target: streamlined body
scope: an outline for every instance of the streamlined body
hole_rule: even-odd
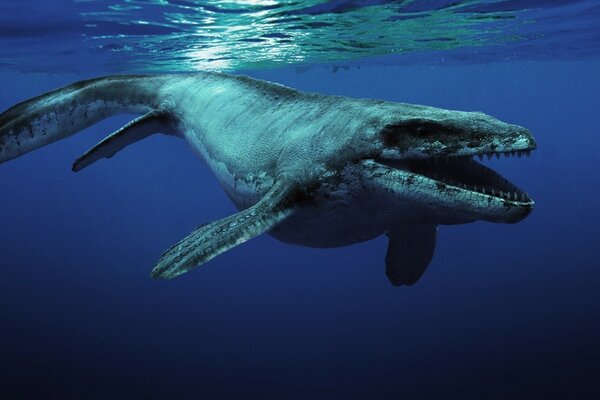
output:
[[[71,135],[104,118],[119,113],[137,113],[142,115],[107,137],[75,161],[72,169],[77,172],[102,158],[109,158],[128,145],[158,132],[183,138],[208,165],[240,212],[200,227],[165,252],[152,272],[153,277],[172,278],[200,265],[234,246],[267,231],[281,241],[314,247],[329,247],[349,245],[385,234],[390,238],[386,260],[386,273],[393,285],[412,284],[418,280],[433,256],[438,225],[467,223],[477,220],[512,223],[524,219],[533,208],[533,202],[526,194],[472,157],[492,154],[527,155],[536,145],[526,128],[504,123],[482,113],[454,111],[416,105],[306,93],[276,84],[241,76],[200,72],[184,75],[115,76],[79,82],[18,104],[0,115],[0,162],[7,161],[47,144]]]

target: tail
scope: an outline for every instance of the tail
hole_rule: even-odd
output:
[[[169,77],[161,75],[132,76],[113,76],[81,81],[33,98],[18,104],[0,114],[0,163],[13,159],[41,147],[72,135],[105,118],[120,113],[147,113],[160,108],[160,91]]]

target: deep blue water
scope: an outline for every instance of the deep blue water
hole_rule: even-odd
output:
[[[246,74],[311,91],[482,111],[531,130],[540,146],[530,159],[504,159],[485,162],[531,194],[537,205],[532,215],[516,225],[482,223],[441,227],[435,257],[422,279],[414,287],[391,287],[384,274],[385,238],[348,247],[322,250],[286,245],[264,235],[219,256],[203,267],[172,281],[153,281],[148,274],[161,253],[200,223],[224,217],[235,211],[206,166],[179,139],[153,136],[77,174],[70,172],[71,161],[108,134],[130,120],[131,116],[112,117],[73,137],[0,165],[1,202],[0,225],[0,397],[10,399],[309,399],[419,399],[442,398],[477,399],[596,399],[600,388],[600,271],[597,252],[600,185],[600,143],[597,119],[600,108],[599,52],[582,54],[574,42],[572,52],[556,57],[531,50],[530,56],[507,60],[500,55],[477,62],[388,62],[384,64],[353,59],[350,70],[312,62],[308,70],[300,63],[281,68],[244,70]],[[43,46],[32,46],[31,64],[0,69],[0,110],[61,85],[102,73],[104,68],[71,55],[62,65],[73,67],[62,73],[51,37],[37,37],[36,43],[47,41],[50,71],[43,73]],[[27,47],[22,47],[22,64],[27,58]]]

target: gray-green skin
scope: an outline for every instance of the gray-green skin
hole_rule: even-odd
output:
[[[186,272],[234,246],[267,231],[279,240],[314,247],[343,246],[388,234],[391,243],[386,260],[388,277],[395,285],[415,283],[433,256],[437,225],[466,223],[478,220],[513,223],[525,218],[533,209],[533,201],[508,182],[501,183],[508,193],[486,193],[416,173],[409,164],[419,159],[438,159],[437,169],[451,168],[455,160],[461,160],[460,168],[480,169],[499,185],[504,179],[464,156],[527,151],[535,148],[534,139],[526,128],[504,123],[483,113],[454,111],[416,105],[306,93],[277,84],[241,76],[201,72],[184,75],[114,76],[79,82],[18,104],[0,115],[0,163],[75,133],[104,118],[119,113],[139,113],[145,115],[117,131],[77,160],[72,169],[77,171],[104,157],[110,157],[127,145],[155,133],[164,133],[184,138],[208,165],[241,213],[202,226],[165,252],[152,272],[154,277],[172,278]]]

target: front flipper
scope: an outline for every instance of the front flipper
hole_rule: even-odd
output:
[[[133,120],[101,141],[77,159],[72,166],[72,170],[77,172],[102,158],[110,158],[119,151],[127,146],[159,132],[167,134],[173,133],[170,124],[170,117],[165,111],[159,110],[153,110],[146,114]]]
[[[388,232],[389,241],[386,259],[386,274],[391,283],[395,286],[406,285],[411,285],[417,282],[422,275],[429,264],[433,256],[435,247],[437,232],[437,225],[408,225],[400,228],[396,228]]]
[[[231,216],[201,226],[184,239],[167,250],[152,271],[151,276],[155,278],[161,278],[170,279],[180,275],[206,262],[237,245],[266,232],[279,223],[292,213],[294,204],[289,200],[290,192],[287,186],[276,183],[260,201],[251,207]]]

